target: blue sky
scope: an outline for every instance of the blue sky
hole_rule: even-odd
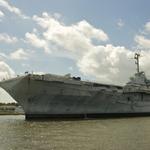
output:
[[[0,80],[13,77],[18,74],[22,74],[26,71],[38,73],[50,73],[63,75],[69,73],[76,76],[80,76],[86,80],[95,80],[99,82],[119,84],[124,84],[135,71],[135,67],[133,59],[134,52],[139,48],[143,56],[141,59],[141,69],[143,70],[150,76],[149,68],[150,64],[149,60],[150,56],[150,8],[149,10],[150,1],[146,0],[93,0],[95,1],[87,0],[46,0],[42,1],[32,0],[0,0]]]

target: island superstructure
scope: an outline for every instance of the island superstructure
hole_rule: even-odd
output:
[[[125,86],[119,86],[115,85],[103,84],[92,82],[83,81],[78,77],[71,77],[70,75],[62,76],[50,74],[39,75],[33,74],[29,74],[11,79],[0,82],[0,86],[10,94],[23,108],[25,113],[26,119],[39,118],[64,118],[72,117],[70,118],[79,117],[86,118],[106,116],[113,115],[146,115],[150,114],[150,80],[146,79],[145,73],[139,70],[139,58],[140,54],[136,52],[135,57],[137,68],[137,72],[130,80]]]

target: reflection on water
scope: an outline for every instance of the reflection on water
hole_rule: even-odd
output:
[[[86,150],[150,150],[150,117],[133,118],[115,119],[110,119],[88,120],[64,121],[25,121],[23,116],[0,116],[0,150],[54,150]]]

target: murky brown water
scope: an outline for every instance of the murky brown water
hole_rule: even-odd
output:
[[[25,121],[23,116],[0,116],[0,150],[150,150],[150,117],[115,119],[86,120],[66,121],[43,121],[45,122],[39,121]]]

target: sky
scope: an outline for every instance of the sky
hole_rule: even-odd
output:
[[[150,14],[150,0],[93,0],[95,1],[87,0],[46,0],[42,1],[32,0],[0,0],[0,80],[11,78],[22,74],[26,71],[40,74],[45,73],[49,73],[63,75],[70,73],[74,76],[79,76],[83,79],[103,83],[124,85],[129,79],[136,72],[136,68],[133,57],[135,52],[141,52],[140,65],[141,71],[145,71],[147,77],[150,77]],[[8,102],[13,100],[0,88],[0,101]]]

